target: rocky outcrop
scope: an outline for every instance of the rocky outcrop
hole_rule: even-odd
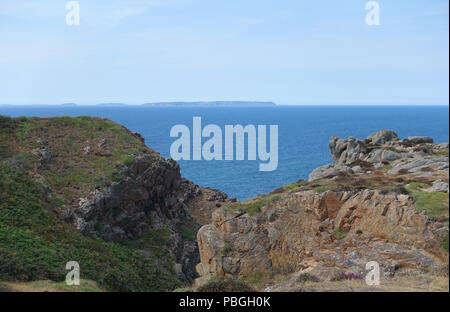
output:
[[[377,191],[364,190],[357,192],[329,192],[318,194],[312,191],[300,192],[288,195],[276,204],[267,206],[262,213],[254,217],[218,210],[213,215],[214,224],[203,226],[198,234],[201,262],[198,267],[198,272],[202,277],[199,283],[214,275],[227,276],[249,276],[256,272],[264,272],[273,267],[289,272],[293,272],[320,265],[330,267],[329,272],[345,270],[360,274],[365,273],[365,264],[370,261],[378,261],[387,275],[413,269],[418,271],[438,267],[447,261],[447,256],[439,243],[445,233],[440,233],[438,225],[431,223],[425,215],[416,212],[413,199],[406,195],[387,194]],[[336,237],[336,231],[341,232],[343,237]],[[229,251],[225,255],[223,251],[225,245]]]
[[[178,194],[181,182],[178,165],[176,162],[155,156],[150,156],[138,160],[123,172],[126,178],[118,182],[114,182],[111,186],[94,191],[87,198],[81,198],[78,208],[74,212],[74,222],[78,230],[82,233],[89,236],[98,236],[106,240],[116,240],[137,237],[152,229],[156,229],[166,225],[172,221],[188,217],[182,202],[188,194]]]
[[[165,159],[155,152],[138,158],[120,173],[125,178],[107,187],[96,190],[85,198],[81,198],[77,207],[71,216],[77,229],[86,236],[96,236],[108,241],[116,241],[140,237],[149,232],[165,227],[172,229],[171,236],[170,248],[177,264],[180,277],[185,280],[191,280],[195,275],[194,267],[199,261],[198,249],[195,241],[185,239],[173,229],[187,226],[194,231],[201,227],[192,218],[189,213],[190,200],[206,201],[201,188],[189,181],[181,178],[179,165],[171,159]],[[225,201],[228,197],[222,192],[209,189],[205,190],[210,196],[217,196],[217,200]]]
[[[441,192],[445,192],[449,193],[449,183],[445,182],[441,180],[438,180],[433,182],[431,187],[430,190],[430,191]]]
[[[372,152],[365,160],[370,163],[383,163],[395,160],[401,158],[400,154],[389,150],[377,149]]]
[[[109,120],[86,116],[79,117],[23,118],[13,119],[1,116],[1,132],[6,131],[12,134],[0,138],[0,157],[18,171],[25,173],[42,188],[42,195],[52,208],[44,210],[61,226],[60,230],[83,238],[83,242],[100,242],[92,247],[93,252],[102,245],[119,246],[130,253],[130,260],[136,255],[142,262],[132,268],[138,270],[152,268],[160,271],[153,276],[141,280],[154,280],[154,285],[122,285],[127,280],[114,275],[106,275],[110,289],[163,289],[177,285],[175,271],[182,282],[192,282],[196,275],[195,266],[200,260],[195,235],[201,224],[210,221],[211,211],[230,201],[225,193],[207,188],[202,188],[181,177],[179,165],[173,159],[166,159],[145,145],[143,136]],[[50,251],[57,254],[65,244],[56,244]],[[159,283],[158,276],[165,276],[166,280]],[[21,132],[22,127],[28,129],[26,136]],[[126,263],[120,254],[121,259],[110,260]],[[130,275],[130,280],[140,280]],[[22,249],[21,245],[17,244],[16,249]],[[48,268],[57,264],[49,263]],[[75,230],[86,236],[82,237]],[[112,273],[107,270],[104,275]]]
[[[449,159],[447,156],[437,157],[430,157],[419,155],[415,157],[406,157],[392,163],[392,169],[388,171],[388,174],[397,174],[401,173],[408,174],[421,174],[428,171],[433,170],[442,170],[448,174],[449,163]]]
[[[407,140],[411,141],[413,144],[430,143],[434,143],[434,140],[431,138],[427,136],[411,136],[407,137]]]
[[[368,151],[365,145],[362,141],[357,140],[353,137],[349,137],[348,139],[344,140],[333,136],[329,143],[329,147],[333,161],[337,164],[349,164],[354,162],[362,158],[367,155]]]
[[[356,170],[349,168],[349,165],[356,164],[361,161],[372,165],[374,169],[381,169],[387,164],[393,167],[388,174],[411,173],[422,176],[429,176],[433,174],[423,172],[429,170],[443,170],[448,174],[448,143],[434,144],[434,139],[424,136],[411,136],[405,139],[400,139],[395,131],[389,130],[382,130],[372,134],[363,140],[359,140],[352,137],[345,139],[341,139],[334,136],[330,139],[329,147],[334,164],[329,164],[316,168],[309,176],[308,181],[312,181],[325,178],[332,178],[344,174],[361,173],[365,172],[359,165],[353,166]]]
[[[295,291],[302,280],[310,278],[320,281],[330,280],[340,274],[355,276],[364,276],[367,262],[378,261],[384,277],[424,273],[448,266],[448,252],[442,247],[443,241],[448,235],[448,206],[443,218],[431,218],[423,211],[418,211],[416,198],[407,190],[408,183],[417,182],[425,187],[421,192],[448,192],[448,156],[442,155],[449,152],[447,144],[426,143],[432,140],[412,138],[401,140],[394,131],[383,130],[370,136],[363,141],[351,137],[346,140],[333,137],[329,145],[334,163],[316,168],[309,176],[308,181],[299,182],[297,187],[286,191],[279,189],[272,193],[280,196],[278,200],[266,202],[257,215],[252,215],[241,209],[218,209],[213,213],[211,224],[204,225],[197,234],[201,262],[196,268],[201,277],[196,281],[200,285],[213,276],[244,277],[275,271],[294,274],[288,281],[267,288],[268,291]]]
[[[374,133],[367,137],[367,142],[372,144],[373,145],[381,145],[386,143],[390,141],[398,139],[398,136],[396,132],[391,130],[386,130],[384,129]]]
[[[332,165],[328,164],[317,168],[312,171],[308,178],[308,181],[313,181],[325,178],[329,178],[334,177],[339,175],[352,174],[355,172],[350,167],[343,165]]]

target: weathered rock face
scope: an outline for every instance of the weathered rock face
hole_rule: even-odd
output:
[[[200,227],[192,218],[188,211],[191,200],[203,201],[203,192],[201,188],[189,181],[181,178],[178,164],[174,160],[164,158],[155,153],[151,153],[137,159],[120,174],[126,178],[105,188],[92,192],[88,197],[80,199],[79,206],[73,211],[72,218],[77,229],[85,235],[99,237],[105,240],[113,241],[137,238],[149,232],[165,227],[171,229],[170,248],[174,256],[179,277],[187,281],[191,280],[196,275],[194,267],[199,261],[198,245],[193,241],[184,238],[173,229],[188,225],[191,229],[196,230]],[[216,195],[221,201],[225,201],[227,196],[221,192],[209,189],[204,191],[211,196]]]
[[[201,262],[196,268],[201,277],[196,282],[201,284],[213,276],[247,277],[253,274],[270,271],[273,267],[282,272],[298,272],[288,281],[267,290],[295,290],[298,283],[306,272],[319,280],[328,280],[342,272],[364,276],[366,263],[373,261],[378,262],[385,276],[419,273],[440,268],[448,264],[448,253],[442,246],[443,241],[448,235],[448,227],[445,223],[448,218],[448,200],[446,213],[440,218],[429,218],[425,212],[419,212],[416,206],[416,200],[406,188],[409,182],[418,182],[426,186],[423,192],[448,192],[448,143],[434,144],[431,139],[424,137],[411,137],[401,141],[394,131],[382,130],[361,141],[351,137],[345,140],[334,137],[330,140],[329,147],[335,164],[330,164],[316,168],[305,181],[292,191],[285,192],[282,188],[273,192],[282,198],[262,206],[259,215],[251,216],[245,212],[219,209],[213,213],[211,223],[202,227],[198,233],[198,240]]]
[[[384,129],[374,133],[367,137],[368,142],[369,142],[374,145],[379,145],[384,144],[390,141],[394,140],[398,138],[398,136],[396,132],[391,130],[386,130]]]
[[[441,170],[448,175],[449,163],[449,158],[445,156],[439,157],[430,157],[419,155],[415,157],[406,157],[392,163],[392,169],[388,171],[388,174],[396,174],[400,173],[413,174],[421,174],[429,170]]]
[[[355,172],[350,167],[343,165],[332,165],[328,164],[317,168],[313,170],[309,176],[308,181],[313,181],[325,178],[329,178],[345,174],[352,174]]]
[[[355,139],[354,137],[350,137],[345,140],[333,136],[329,143],[329,149],[330,149],[333,161],[337,164],[349,164],[354,162],[364,157],[369,153],[363,142]]]
[[[186,218],[187,214],[183,206],[184,202],[190,194],[179,194],[182,182],[179,172],[178,163],[155,156],[150,156],[138,160],[125,171],[126,178],[103,189],[94,191],[86,198],[80,199],[79,207],[74,211],[75,223],[78,230],[82,233],[89,236],[99,236],[106,240],[116,240],[136,237],[141,235],[150,229],[157,229],[173,221]],[[96,230],[100,226],[102,231]]]
[[[374,133],[362,141],[350,136],[348,139],[340,139],[334,136],[330,139],[329,146],[334,164],[329,164],[316,168],[310,175],[308,179],[310,181],[326,178],[330,178],[345,174],[359,173],[363,173],[357,165],[355,171],[347,166],[361,161],[372,164],[374,169],[381,169],[385,164],[389,164],[393,167],[389,174],[397,174],[400,172],[412,173],[424,176],[431,176],[431,173],[424,173],[424,171],[431,170],[443,170],[448,174],[448,156],[436,157],[443,154],[448,154],[448,143],[434,144],[434,139],[423,136],[417,136],[411,137],[401,140],[393,130],[382,130]]]
[[[198,239],[201,261],[197,268],[201,277],[198,282],[200,283],[215,275],[228,276],[248,276],[256,272],[267,271],[273,266],[288,272],[300,271],[320,264],[329,268],[328,272],[333,272],[339,269],[361,274],[365,271],[365,264],[370,261],[378,261],[387,275],[413,269],[424,270],[439,266],[448,261],[448,255],[440,245],[444,234],[437,224],[431,222],[425,215],[416,212],[413,199],[407,195],[385,194],[380,191],[365,190],[353,192],[329,192],[318,194],[312,191],[304,191],[285,196],[275,204],[269,205],[257,216],[251,217],[247,214],[231,213],[219,209],[213,215],[213,224],[202,227],[198,233]],[[336,238],[335,231],[345,233],[345,238]]]
[[[366,161],[373,162],[381,162],[385,160],[392,160],[400,157],[391,151],[378,149],[370,153],[369,146],[375,147],[389,143],[399,142],[397,133],[391,130],[381,130],[381,131],[374,133],[367,137],[364,141],[358,140],[353,137],[349,137],[348,139],[340,139],[334,136],[330,139],[329,146],[333,161],[337,164],[350,164],[358,160],[366,158]],[[411,145],[418,144],[414,141],[420,142],[424,141],[424,139],[420,139],[416,140],[410,141]]]
[[[416,144],[425,143],[434,143],[434,140],[432,138],[425,136],[410,136],[406,139]]]
[[[401,154],[392,151],[386,150],[378,149],[374,151],[365,159],[365,160],[370,163],[380,163],[392,161],[401,158]]]

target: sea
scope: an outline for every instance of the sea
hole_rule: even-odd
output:
[[[327,145],[332,136],[343,138],[351,136],[362,140],[372,133],[384,129],[395,130],[401,138],[418,135],[430,136],[438,143],[449,142],[449,106],[288,106],[240,108],[232,107],[171,107],[118,106],[114,107],[89,105],[65,106],[35,105],[12,106],[0,106],[0,114],[13,117],[24,116],[50,117],[55,116],[95,116],[110,119],[125,126],[132,131],[139,132],[145,139],[146,144],[166,157],[170,157],[170,148],[176,138],[170,136],[171,127],[180,124],[185,125],[192,130],[193,116],[201,117],[202,125],[215,124],[224,131],[225,125],[278,125],[278,166],[276,170],[267,172],[259,170],[260,160],[210,160],[179,160],[182,175],[201,186],[218,189],[240,200],[251,198],[300,179],[306,179],[313,168],[333,162]]]

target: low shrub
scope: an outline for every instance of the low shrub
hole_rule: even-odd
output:
[[[335,281],[352,280],[359,280],[363,279],[363,276],[358,274],[341,272],[342,273],[340,273],[332,278],[331,281]]]
[[[243,282],[232,279],[221,279],[223,280],[211,281],[204,285],[199,287],[196,292],[256,292],[252,288],[245,283]]]

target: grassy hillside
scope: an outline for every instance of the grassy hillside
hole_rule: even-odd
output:
[[[99,239],[86,237],[78,233],[71,224],[61,221],[56,215],[67,204],[71,204],[79,195],[101,183],[107,183],[113,179],[121,164],[128,161],[143,145],[141,141],[128,133],[121,127],[109,121],[90,117],[35,119],[23,118],[13,119],[0,116],[0,281],[25,281],[50,280],[56,282],[62,282],[68,272],[64,265],[69,261],[78,261],[80,265],[81,278],[95,281],[102,289],[117,291],[161,291],[174,289],[180,285],[173,268],[173,260],[167,248],[168,232],[162,229],[145,237],[145,256],[140,251],[140,245],[132,241],[118,242],[106,242]],[[47,141],[54,158],[51,165],[41,167],[39,171],[49,185],[44,185],[31,178],[40,162],[31,151],[42,137]],[[106,139],[106,144],[97,155],[95,153],[83,155],[80,151],[84,145]],[[47,191],[49,186],[54,192]]]
[[[22,117],[12,119],[0,115],[0,156],[14,156],[16,161],[22,161],[26,169],[43,177],[54,193],[60,196],[66,204],[71,205],[87,191],[91,191],[96,187],[101,187],[121,179],[120,170],[124,164],[129,164],[140,153],[146,153],[150,151],[140,140],[124,127],[109,120],[87,116],[75,117],[32,118]],[[51,161],[41,161],[39,154],[46,150],[50,153]]]

